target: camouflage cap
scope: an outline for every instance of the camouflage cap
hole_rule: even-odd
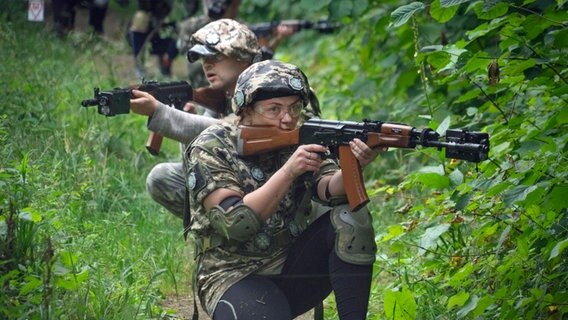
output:
[[[256,35],[245,25],[238,22],[232,19],[221,19],[209,23],[197,31],[192,35],[190,40],[191,46],[187,53],[187,58],[190,63],[197,61],[200,57],[214,56],[220,53],[231,58],[242,61],[247,61],[253,63],[261,60],[262,55]]]
[[[310,103],[310,87],[306,76],[299,68],[294,65],[274,60],[266,60],[251,65],[241,73],[238,77],[234,95],[232,99],[232,109],[236,114],[240,114],[244,108],[251,105],[256,101],[276,97],[299,95],[303,101],[305,107]]]

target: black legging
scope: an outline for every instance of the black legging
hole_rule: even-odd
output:
[[[368,303],[372,272],[372,266],[361,266],[347,263],[339,259],[335,251],[335,232],[330,219],[330,214],[328,213],[319,218],[306,229],[294,243],[280,275],[274,276],[265,276],[251,275],[235,284],[223,295],[218,304],[212,318],[217,320],[238,319],[292,319],[310,310],[334,291],[340,319],[365,319]]]

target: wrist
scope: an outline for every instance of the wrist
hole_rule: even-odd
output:
[[[296,179],[296,177],[292,172],[292,170],[287,166],[283,166],[285,167],[282,167],[281,171],[283,171],[285,177],[291,180],[292,181]]]

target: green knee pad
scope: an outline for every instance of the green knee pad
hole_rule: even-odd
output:
[[[334,207],[331,213],[331,221],[336,233],[336,252],[339,258],[346,262],[358,265],[370,265],[374,263],[376,256],[377,247],[376,247],[374,231],[372,225],[372,219],[370,214],[366,207],[364,207],[357,211],[351,211],[347,204],[343,204]]]

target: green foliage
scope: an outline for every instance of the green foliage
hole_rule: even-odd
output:
[[[365,171],[367,189],[372,199],[379,249],[372,300],[379,308],[371,307],[369,319],[498,318],[563,318],[568,314],[567,296],[567,200],[566,168],[568,98],[566,25],[568,21],[565,2],[543,1],[436,1],[401,4],[395,1],[372,4],[360,15],[342,17],[348,23],[335,38],[314,40],[311,52],[298,54],[322,102],[324,117],[359,120],[367,118],[410,123],[418,127],[429,126],[442,133],[449,128],[461,127],[488,132],[491,138],[490,160],[477,165],[447,161],[440,152],[431,150],[409,151],[392,150]],[[329,7],[349,5],[333,0]],[[294,54],[285,57],[296,63]]]
[[[134,117],[107,119],[81,107],[80,100],[91,96],[93,86],[111,87],[122,81],[114,77],[111,57],[121,49],[98,41],[89,35],[76,34],[66,39],[57,38],[39,25],[21,21],[9,22],[2,20],[0,37],[1,49],[0,84],[4,98],[0,111],[0,281],[0,319],[59,319],[63,318],[116,319],[155,318],[167,313],[159,304],[165,294],[187,287],[189,275],[185,270],[190,262],[185,256],[179,221],[164,212],[147,197],[142,177],[157,160],[146,154],[143,147],[146,138],[145,119]]]

